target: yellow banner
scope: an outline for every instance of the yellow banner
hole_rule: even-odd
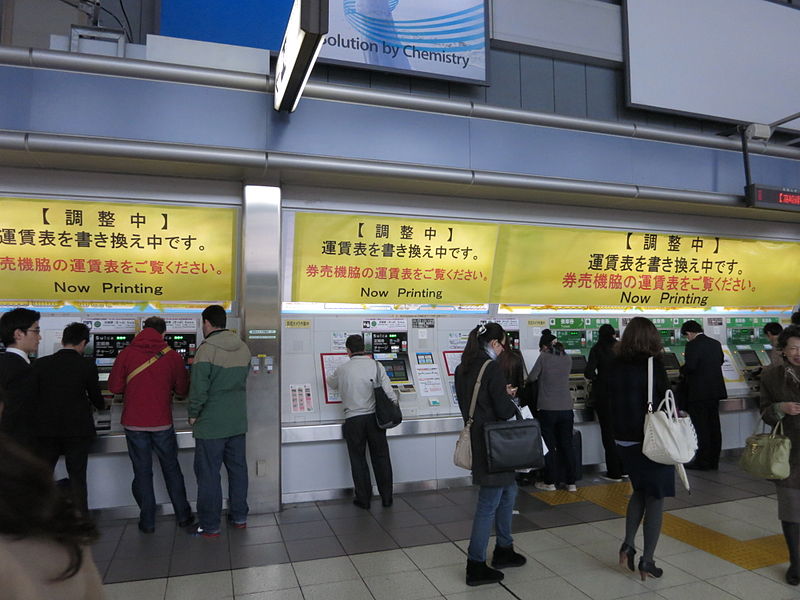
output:
[[[665,231],[648,233],[513,225],[502,226],[497,250],[490,302],[516,304],[591,306],[650,306],[688,308],[703,308],[711,306],[749,307],[794,305],[800,296],[800,280],[794,276],[800,263],[800,244],[680,234]]]
[[[37,199],[0,198],[0,297],[5,300],[68,301],[72,303],[113,301],[136,302],[230,301],[234,299],[236,231],[237,209]]]
[[[303,302],[448,304],[459,303],[484,303],[488,302],[498,225],[357,215],[338,215],[315,213],[296,213],[295,218],[295,238],[292,301]]]

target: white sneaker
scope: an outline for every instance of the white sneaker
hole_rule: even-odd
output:
[[[604,480],[618,483],[623,481],[623,477],[617,478],[611,477],[606,474],[601,474],[599,477]]]
[[[536,482],[534,486],[537,489],[544,491],[556,491],[556,488],[554,484],[547,484],[543,482]]]
[[[568,484],[566,490],[569,492],[577,492],[577,488],[575,484]]]

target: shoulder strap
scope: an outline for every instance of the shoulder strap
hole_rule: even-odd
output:
[[[648,386],[647,391],[648,395],[647,402],[648,412],[653,413],[653,404],[652,399],[654,391],[654,387],[653,366],[654,360],[652,356],[648,358]]]
[[[375,379],[373,383],[373,387],[376,388],[381,387],[380,378],[380,374],[379,365],[378,361],[373,359],[375,363],[376,372],[376,376]]]
[[[491,360],[486,360],[483,364],[479,372],[474,388],[469,411],[467,425],[471,425],[473,420],[473,416],[477,398],[479,391],[483,375],[488,364],[492,362]]]
[[[145,370],[154,363],[160,358],[172,350],[171,346],[167,346],[164,348],[155,355],[140,365],[130,373],[128,375],[126,379],[126,384],[130,383],[132,379]]]

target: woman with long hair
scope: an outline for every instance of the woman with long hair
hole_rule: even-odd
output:
[[[0,435],[0,591],[2,598],[57,598],[65,600],[95,600],[104,598],[102,583],[87,546],[99,536],[93,523],[77,509],[69,497],[57,490],[50,471],[46,465],[5,435]],[[0,394],[0,411],[2,408],[2,394]]]
[[[800,581],[800,326],[791,325],[779,332],[777,347],[781,354],[782,360],[777,360],[764,369],[761,378],[760,408],[765,422],[773,426],[782,420],[784,433],[791,440],[790,467],[790,474],[788,478],[775,481],[778,501],[778,512],[790,558],[790,565],[785,575],[786,582],[796,586]]]
[[[602,443],[604,448],[606,468],[606,474],[601,476],[610,481],[619,482],[623,480],[624,471],[617,451],[613,432],[611,407],[607,391],[606,381],[610,367],[614,360],[615,356],[614,348],[617,343],[615,328],[609,324],[603,324],[598,330],[598,340],[591,348],[584,374],[585,378],[592,382],[590,398],[600,426]]]
[[[644,520],[644,545],[638,568],[642,581],[649,577],[661,577],[663,571],[655,565],[654,554],[662,526],[664,498],[675,496],[674,466],[653,462],[642,453],[644,423],[649,398],[657,405],[670,386],[661,357],[663,350],[662,341],[653,323],[647,318],[635,317],[628,324],[616,349],[616,357],[610,368],[607,382],[612,411],[614,437],[624,470],[629,474],[633,490],[626,512],[625,538],[619,552],[620,565],[634,571],[635,546],[634,541],[640,525]],[[649,389],[648,374],[648,361],[653,358],[654,389]]]
[[[472,470],[473,484],[480,486],[469,545],[466,572],[466,585],[474,586],[502,581],[504,576],[500,569],[525,565],[525,557],[514,551],[511,530],[512,516],[517,490],[514,472],[489,473],[483,431],[485,423],[508,420],[516,414],[516,408],[510,396],[511,387],[496,360],[504,350],[505,333],[502,327],[494,322],[478,325],[471,331],[455,374],[455,383],[458,403],[466,425],[469,419],[470,407],[476,385],[478,390],[471,428]],[[486,563],[488,539],[494,524],[497,538],[491,568]]]
[[[569,379],[572,363],[571,357],[567,355],[564,347],[548,329],[543,329],[539,343],[540,353],[528,377],[528,385],[538,385],[538,418],[540,422],[542,437],[549,450],[545,457],[544,481],[535,483],[535,488],[546,491],[556,491],[556,484],[563,483],[570,492],[576,492],[577,466],[573,441],[573,432],[574,420],[573,401],[569,386]],[[563,481],[560,481],[560,473],[563,473]]]

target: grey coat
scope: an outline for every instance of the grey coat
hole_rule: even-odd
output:
[[[569,379],[572,363],[571,357],[566,354],[559,355],[544,351],[540,354],[528,377],[529,382],[539,381],[538,410],[560,411],[573,409],[573,402],[569,386]]]

